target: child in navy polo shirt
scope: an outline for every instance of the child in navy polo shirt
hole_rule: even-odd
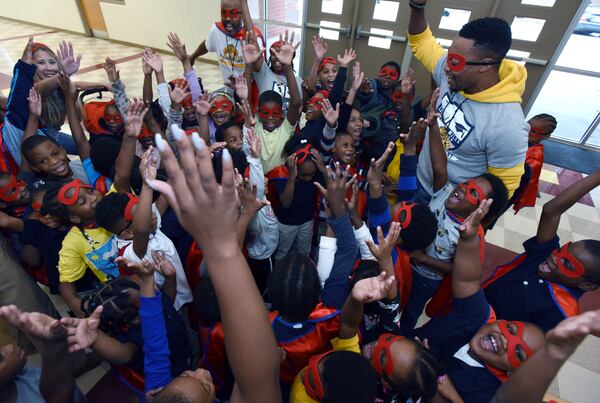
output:
[[[485,173],[460,184],[456,185],[449,182],[447,168],[447,156],[437,122],[438,114],[435,107],[440,90],[435,90],[432,96],[427,119],[420,119],[416,126],[428,126],[430,152],[433,175],[433,188],[435,192],[429,204],[429,208],[435,215],[438,221],[437,235],[432,243],[425,249],[424,253],[413,254],[413,286],[410,301],[403,311],[401,326],[404,331],[408,331],[414,327],[423,310],[424,305],[433,295],[441,283],[444,274],[449,274],[452,270],[452,260],[458,240],[459,234],[458,228],[466,217],[477,209],[483,199],[494,199],[488,212],[490,218],[499,213],[508,200],[507,190],[500,178],[489,173]],[[483,246],[483,228],[479,229],[481,245]]]
[[[525,252],[509,263],[498,268],[492,277],[484,283],[486,296],[499,318],[509,318],[533,322],[546,331],[551,329],[564,319],[579,313],[579,300],[585,292],[593,291],[600,286],[600,240],[585,240],[565,243],[561,248],[557,233],[561,215],[572,206],[582,197],[600,184],[600,169],[574,184],[544,205],[536,236],[528,240],[523,244]]]
[[[481,264],[479,254],[479,239],[477,231],[481,221],[488,213],[492,200],[484,198],[475,212],[468,216],[460,226],[460,237],[453,263],[452,287],[453,307],[449,314],[432,319],[422,327],[411,332],[409,336],[428,341],[431,352],[435,355],[463,400],[467,403],[489,402],[496,391],[507,378],[509,373],[516,369],[544,345],[544,335],[538,327],[530,323],[511,320],[507,321],[501,320],[497,321],[481,287]]]

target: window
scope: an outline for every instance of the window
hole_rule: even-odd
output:
[[[376,20],[390,21],[395,22],[398,14],[399,7],[399,3],[395,1],[390,1],[382,0],[376,2],[374,9],[373,15],[373,19]]]
[[[507,56],[518,59],[519,58],[527,58],[530,56],[530,52],[515,50],[516,49],[511,49],[507,52]]]
[[[444,8],[441,20],[440,19],[439,29],[444,29],[458,31],[468,22],[471,14],[471,11],[459,9]]]
[[[342,15],[343,4],[343,0],[322,0],[321,8],[321,12],[325,13]]]
[[[553,7],[556,1],[557,0],[521,0],[521,4],[525,5],[529,5],[545,7]]]
[[[324,28],[320,28],[319,32],[319,36],[323,37],[325,39],[334,40],[338,40],[339,38],[339,32],[335,30],[329,30]],[[321,26],[326,27],[337,28],[341,28],[341,24],[338,22],[327,21],[321,20],[320,23]]]
[[[266,19],[273,21],[275,21],[299,25],[302,25],[303,2],[296,0],[278,0],[276,1],[270,0],[266,2]]]
[[[520,17],[516,16],[511,25],[512,35],[513,39],[518,39],[532,42],[536,42],[545,24],[546,20],[526,17]]]
[[[370,36],[368,42],[368,46],[381,48],[385,49],[389,49],[391,46],[391,39],[382,38]],[[376,28],[371,28],[369,32],[373,33],[392,36],[394,31],[382,29]]]

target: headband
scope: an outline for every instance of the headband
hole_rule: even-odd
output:
[[[137,205],[139,202],[139,197],[137,197],[130,193],[125,193],[129,199],[125,208],[123,218],[128,221],[133,221],[133,216],[132,211],[133,207]]]
[[[334,58],[330,57],[325,57],[321,62],[319,65],[318,72],[319,72],[324,68],[326,64],[332,64],[337,65],[337,62]]]
[[[78,200],[81,188],[91,189],[91,187],[85,184],[78,179],[75,179],[67,183],[61,187],[58,193],[58,201],[62,204],[66,206],[71,206],[75,204]],[[67,197],[66,194],[70,189],[74,189],[74,193],[71,197]]]
[[[575,257],[568,251],[568,247],[570,246],[571,242],[567,242],[560,248],[551,253],[556,257],[556,263],[560,272],[567,277],[572,278],[579,278],[585,274],[585,268],[583,264]],[[567,267],[563,260],[569,261],[571,268]]]
[[[32,43],[32,47],[31,49],[32,53],[33,53],[40,49],[44,47],[48,48],[47,45],[44,44],[39,42],[34,42]]]

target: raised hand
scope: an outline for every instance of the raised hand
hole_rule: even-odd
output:
[[[367,174],[367,179],[370,186],[381,186],[382,181],[383,177],[383,173],[386,162],[393,151],[395,146],[393,142],[389,142],[386,149],[379,159],[375,160],[374,157],[371,161],[369,170]]]
[[[396,222],[392,222],[387,236],[384,237],[383,232],[380,226],[377,227],[377,231],[378,245],[368,239],[366,242],[369,249],[375,258],[380,262],[386,259],[391,259],[391,254],[394,247],[399,236],[401,231],[400,224]]]
[[[207,116],[209,112],[210,108],[210,104],[209,99],[210,94],[209,93],[205,93],[193,104],[196,112],[199,115],[203,116]]]
[[[211,155],[211,157],[214,156],[214,153],[222,151],[227,145],[227,142],[213,142],[209,147],[209,151]]]
[[[169,85],[169,94],[172,104],[179,107],[183,101],[189,94],[189,84],[186,82],[180,81],[175,83],[174,87],[171,89]],[[177,108],[172,108],[175,109]]]
[[[182,43],[179,37],[176,33],[170,32],[168,35],[168,40],[167,45],[174,53],[177,58],[182,62],[183,62],[189,59],[189,55],[187,53],[185,44]]]
[[[286,160],[286,164],[288,168],[288,180],[293,181],[295,181],[297,177],[297,157],[295,153],[294,153],[289,156],[288,156]]]
[[[143,57],[143,52],[142,55],[141,59],[142,63],[142,70],[144,75],[151,75],[153,70],[152,69],[152,68]]]
[[[459,227],[460,237],[464,239],[469,239],[477,236],[477,231],[480,224],[487,214],[492,203],[494,199],[483,199],[476,210],[469,215]]]
[[[562,321],[553,329],[546,334],[547,348],[552,357],[564,361],[572,354],[587,335],[592,334],[596,336],[600,336],[600,310],[595,311],[589,311],[579,315],[571,317]]]
[[[241,103],[237,103],[238,109],[242,111],[244,118],[245,123],[244,125],[248,128],[254,128],[256,122],[255,121],[254,115],[247,99],[243,99],[242,98]]]
[[[69,77],[77,72],[80,66],[82,56],[78,55],[75,59],[72,43],[66,41],[62,41],[59,46],[59,49],[57,53],[58,62],[61,67],[61,70]]]
[[[335,127],[340,113],[340,104],[338,103],[336,104],[336,108],[334,109],[331,104],[328,98],[325,98],[322,104],[323,106],[323,116],[327,122],[330,127]]]
[[[386,272],[382,272],[376,277],[371,277],[358,281],[354,286],[351,292],[352,297],[357,301],[364,303],[368,303],[380,300],[386,297],[388,293],[396,284],[396,280],[394,276],[387,276]]]
[[[38,312],[22,312],[19,308],[14,305],[9,305],[0,307],[0,317],[3,317],[7,322],[16,327],[29,336],[45,341],[52,341],[64,339],[66,335],[66,331],[61,325],[59,320]]]
[[[32,64],[32,56],[33,40],[33,36],[29,37],[29,38],[25,48],[24,49],[20,60],[27,64]]]
[[[344,55],[337,55],[337,59],[339,63],[340,67],[348,67],[352,61],[356,59],[356,53],[354,49],[346,49],[343,54]]]
[[[345,196],[348,190],[356,180],[357,175],[354,175],[350,178],[341,172],[341,168],[339,162],[336,162],[335,171],[335,175],[329,166],[326,167],[327,172],[325,176],[326,182],[326,189],[319,182],[314,182],[327,201],[334,217],[338,218],[343,216],[346,212]]]
[[[437,125],[437,121],[440,114],[437,112],[436,107],[440,92],[440,88],[436,88],[432,93],[430,102],[427,113],[427,117],[426,122],[429,127]]]
[[[125,121],[125,135],[129,137],[136,137],[141,131],[142,126],[144,117],[148,110],[143,101],[136,98],[129,103],[126,114]]]
[[[247,179],[241,182],[238,187],[238,195],[242,205],[244,212],[253,215],[265,206],[270,204],[270,202],[266,200],[259,200],[257,197],[257,185],[253,184],[251,185]]]
[[[166,258],[165,254],[161,251],[156,250],[151,253],[154,260],[155,266],[155,270],[160,273],[165,277],[172,277],[176,276],[176,270],[170,260]]]
[[[40,116],[42,111],[42,99],[40,95],[35,88],[35,86],[32,86],[29,92],[28,99],[27,97],[29,109],[29,113],[36,116]]]
[[[272,53],[282,65],[287,66],[291,66],[293,60],[295,49],[290,44],[286,43],[281,46],[278,52],[276,48],[272,48],[271,51]]]
[[[311,154],[314,162],[317,167],[318,170],[324,175],[328,174],[327,173],[326,167],[322,159],[322,157],[320,151],[314,148],[311,149]]]
[[[67,340],[69,347],[69,352],[75,352],[92,346],[98,338],[99,332],[100,317],[104,307],[100,304],[88,318],[77,318],[65,317],[61,318],[60,323],[67,328]]]
[[[324,57],[327,52],[328,46],[324,39],[323,38],[318,36],[314,36],[312,40],[312,43],[315,54],[317,60],[321,61]]]
[[[159,157],[153,146],[149,146],[147,150],[143,154],[139,168],[140,169],[140,173],[146,185],[151,181],[156,179],[157,173],[158,159]]]
[[[246,64],[252,64],[256,62],[262,56],[266,49],[261,49],[258,43],[253,36],[254,33],[248,32],[246,34],[246,40],[242,44],[242,50]]]
[[[107,74],[108,78],[111,83],[113,83],[119,80],[120,78],[119,72],[116,68],[116,65],[114,61],[108,57],[105,60],[105,65],[104,63],[103,67]]]
[[[251,156],[254,158],[259,158],[261,153],[262,145],[259,137],[254,127],[248,127],[246,133]]]
[[[139,276],[141,278],[150,276],[154,274],[155,268],[155,264],[147,259],[143,259],[138,263],[130,261],[124,257],[120,256],[115,261],[119,264],[125,266],[128,271]]]
[[[370,94],[375,91],[374,90],[371,82],[367,77],[363,75],[363,80],[360,86],[359,87],[359,91],[364,94]]]
[[[401,90],[403,94],[407,95],[411,95],[413,91],[414,86],[416,85],[416,81],[413,78],[414,74],[414,70],[410,67],[402,78],[401,85]]]
[[[351,219],[354,226],[362,224],[362,219],[358,210],[358,197],[359,191],[358,184],[354,183],[352,186],[352,195],[350,199],[345,200],[346,207]]]
[[[405,154],[412,155],[416,154],[416,144],[421,137],[422,139],[422,133],[420,136],[417,127],[417,123],[413,122],[409,129],[409,133],[400,133],[399,138],[404,147]]]
[[[153,52],[150,48],[146,48],[142,54],[142,60],[148,65],[157,73],[163,73],[163,65],[161,56],[157,53]]]
[[[362,85],[364,81],[365,77],[364,72],[362,72],[360,66],[360,62],[357,61],[354,65],[353,70],[353,76],[352,89],[357,92]]]
[[[249,93],[248,88],[247,81],[244,75],[239,75],[241,76],[236,77],[234,82],[234,86],[235,92],[240,100],[247,100],[248,98]]]

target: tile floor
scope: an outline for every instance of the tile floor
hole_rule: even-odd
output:
[[[99,39],[87,38],[75,34],[58,32],[47,28],[1,19],[2,30],[0,41],[0,91],[8,95],[12,69],[22,52],[28,36],[34,35],[34,41],[43,42],[55,50],[62,39],[71,40],[76,51],[83,54],[80,71],[74,79],[89,82],[107,82],[106,76],[101,65],[107,56],[117,60],[121,78],[126,84],[129,97],[141,96],[143,77],[141,73],[140,49]],[[517,216],[508,211],[487,235],[487,241],[494,246],[489,248],[492,255],[502,259],[522,250],[522,242],[535,234],[543,204],[585,175],[580,173],[545,164],[540,187],[540,195],[534,208],[524,208]],[[586,339],[579,349],[562,369],[549,390],[552,394],[576,403],[600,402],[600,339],[591,336]],[[558,233],[563,241],[572,241],[589,238],[600,239],[600,187],[583,198],[562,217]],[[104,364],[78,379],[78,384],[86,393],[91,390],[89,397],[91,402],[101,401],[101,384],[109,381],[105,375],[108,366]],[[208,90],[214,90],[222,86],[221,73],[215,65],[199,62],[194,67]],[[174,56],[162,55],[167,79],[181,75],[181,64]],[[595,294],[582,303],[585,309],[600,308],[600,293]]]

